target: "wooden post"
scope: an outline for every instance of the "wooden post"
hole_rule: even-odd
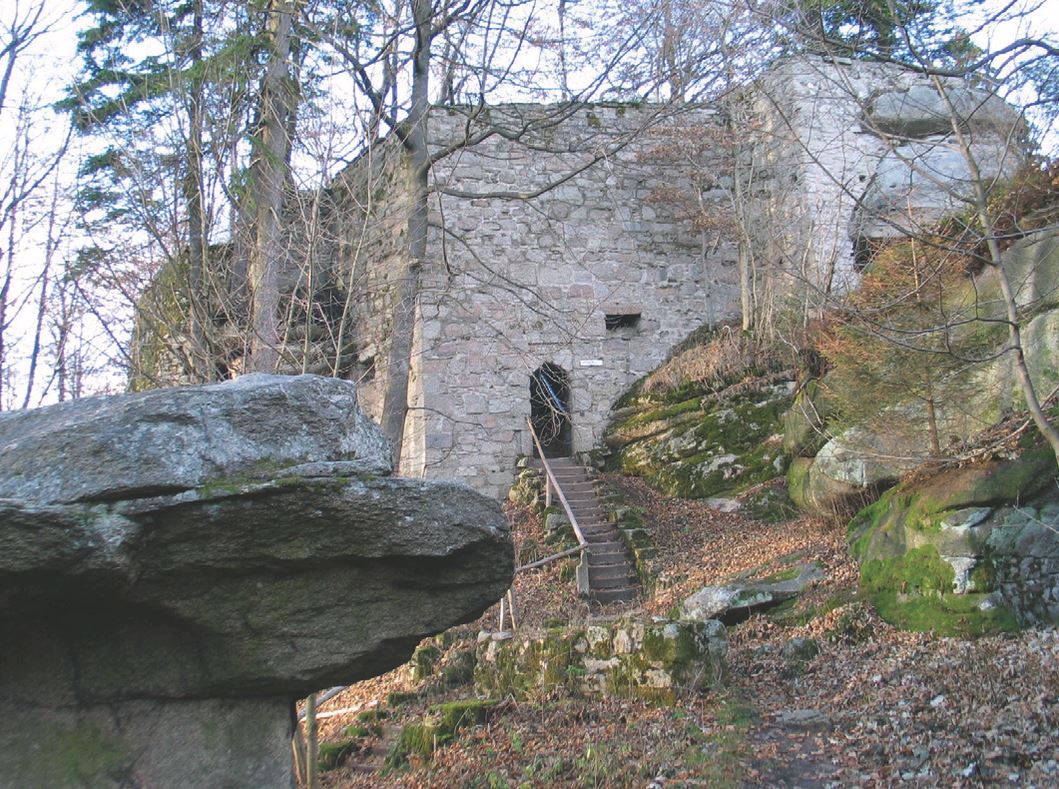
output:
[[[319,789],[318,748],[318,730],[316,716],[316,693],[307,696],[306,709],[307,751],[306,767],[307,779],[306,784],[309,789]]]
[[[511,628],[514,632],[517,628],[517,622],[515,612],[515,607],[513,595],[513,587],[507,591],[506,597],[508,602],[509,616],[512,624]]]
[[[298,786],[307,786],[307,780],[306,747],[305,740],[301,728],[300,722],[296,720],[294,734],[292,740],[292,746],[295,776],[295,780]]]
[[[499,618],[498,631],[503,632],[504,628],[505,612],[506,596],[501,599],[500,605]]]

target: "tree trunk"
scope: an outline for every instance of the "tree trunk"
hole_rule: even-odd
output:
[[[209,314],[205,284],[207,270],[205,220],[203,205],[203,94],[204,78],[200,72],[203,55],[203,0],[194,0],[192,39],[189,55],[196,72],[191,84],[188,98],[189,108],[189,130],[186,145],[186,172],[183,186],[188,228],[189,299],[190,309],[189,319],[192,347],[190,353],[193,368],[192,372],[196,381],[208,381],[213,379],[214,362],[209,344]]]
[[[254,145],[254,158],[250,165],[252,213],[254,224],[249,251],[248,278],[251,293],[250,352],[248,371],[274,373],[279,361],[279,279],[283,251],[282,234],[283,195],[290,150],[289,120],[294,111],[295,95],[293,88],[290,61],[294,4],[289,0],[272,0],[266,25],[270,46],[268,64],[261,88],[259,130]]]
[[[1019,321],[1017,302],[1003,264],[1001,251],[996,236],[995,228],[981,174],[969,143],[960,126],[960,117],[953,106],[939,77],[931,76],[935,89],[946,105],[954,135],[970,172],[974,188],[973,201],[978,218],[982,225],[989,257],[987,263],[997,272],[1004,303],[1008,329],[1008,349],[1013,353],[1016,378],[1033,422],[1052,449],[1059,467],[1059,430],[1048,420],[1037,395],[1026,362]]]
[[[408,259],[397,288],[392,309],[391,338],[387,361],[381,427],[391,443],[395,464],[399,467],[408,407],[408,388],[412,347],[421,271],[427,255],[429,152],[427,146],[427,128],[432,9],[429,0],[414,0],[412,7],[416,38],[411,103],[407,129],[401,140],[409,157],[412,173],[412,204],[408,220]]]

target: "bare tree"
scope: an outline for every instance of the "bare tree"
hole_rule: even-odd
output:
[[[1059,50],[1049,38],[1030,33],[989,51],[969,44],[975,34],[987,31],[1004,21],[1027,21],[1021,16],[1041,9],[1006,6],[986,15],[977,29],[953,36],[948,26],[907,13],[891,0],[873,23],[885,33],[886,46],[879,46],[876,36],[842,36],[843,28],[824,24],[807,37],[811,49],[853,57],[848,69],[830,65],[832,86],[858,111],[857,121],[880,147],[867,161],[880,162],[875,172],[861,172],[856,180],[830,163],[819,138],[815,143],[792,134],[801,155],[831,181],[835,196],[853,207],[858,219],[856,253],[846,258],[850,280],[856,280],[856,268],[870,263],[873,250],[903,242],[926,263],[909,286],[892,293],[894,305],[922,303],[936,286],[941,271],[929,261],[947,261],[962,255],[969,278],[984,269],[995,281],[999,310],[977,294],[959,310],[944,302],[930,325],[912,326],[886,322],[887,311],[878,309],[855,316],[871,333],[902,350],[926,354],[949,358],[966,367],[1000,356],[1011,358],[1014,375],[1032,420],[1059,458],[1059,432],[1046,414],[1027,362],[1022,331],[1033,311],[1012,285],[1003,250],[1038,226],[1002,220],[1003,202],[997,198],[1025,155],[1025,116],[1035,111],[1049,118],[1059,98],[1053,87],[1059,63]],[[854,75],[856,69],[873,69],[872,63],[900,67],[889,72],[909,75],[896,84],[866,94]],[[954,338],[1002,326],[1007,338],[999,347],[964,353]],[[925,398],[931,424],[931,450],[941,450],[935,413],[937,377],[929,377]],[[844,286],[829,293],[836,269],[814,283],[820,296],[843,297]],[[788,133],[798,129],[795,118],[782,118]],[[901,113],[918,114],[916,121],[902,120]],[[851,316],[848,302],[839,307]]]
[[[49,298],[49,287],[54,276],[55,260],[68,219],[64,219],[63,188],[59,169],[67,150],[68,132],[54,123],[49,109],[27,80],[24,60],[40,39],[51,31],[55,19],[46,13],[45,3],[16,1],[0,14],[0,125],[4,126],[6,148],[0,156],[0,407],[27,406],[33,397],[41,354],[42,335]],[[29,344],[23,359],[15,348],[20,341]],[[25,387],[20,395],[15,386]]]

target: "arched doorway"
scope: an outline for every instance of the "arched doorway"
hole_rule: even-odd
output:
[[[572,455],[570,408],[570,393],[569,374],[560,366],[548,362],[543,364],[531,374],[530,385],[531,422],[540,441],[545,457],[568,457]],[[539,454],[534,446],[534,456]]]

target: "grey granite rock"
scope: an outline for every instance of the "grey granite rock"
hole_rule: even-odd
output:
[[[92,400],[6,416],[0,423],[0,459],[0,592],[0,776],[20,776],[18,786],[183,786],[187,785],[288,786],[290,711],[293,700],[317,689],[377,675],[407,660],[421,638],[474,618],[503,594],[511,580],[514,553],[499,505],[459,484],[381,477],[370,472],[388,471],[389,450],[378,429],[357,410],[353,384],[325,379],[256,376],[233,383]]]

